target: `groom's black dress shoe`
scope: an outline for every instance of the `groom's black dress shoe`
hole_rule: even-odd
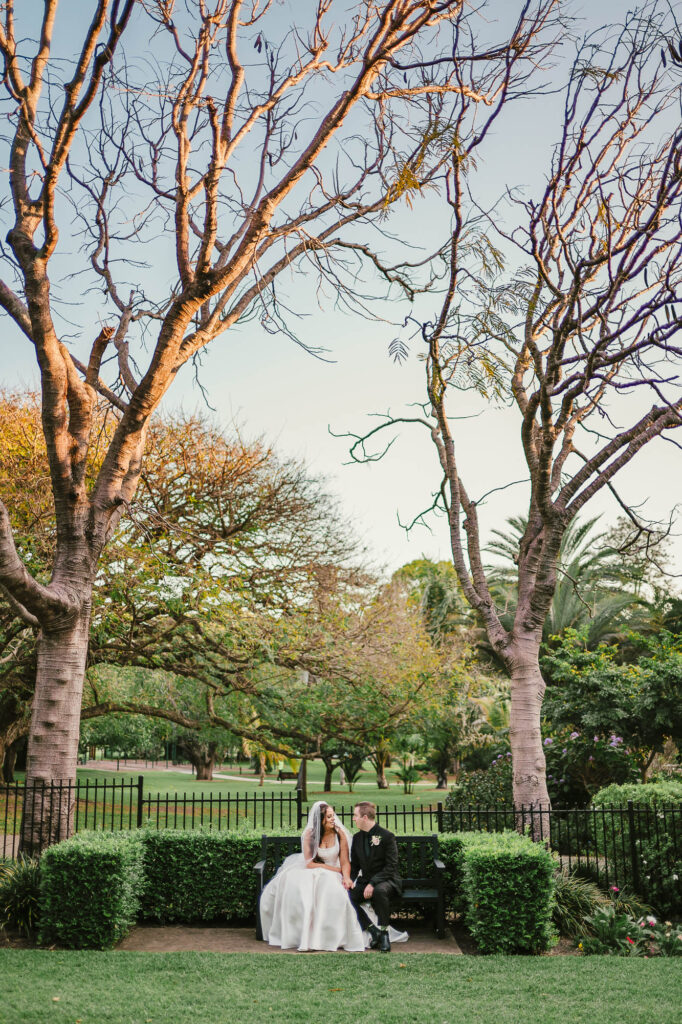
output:
[[[380,932],[379,944],[378,947],[380,952],[386,953],[391,951],[391,945],[387,929]]]
[[[380,945],[382,933],[380,929],[375,925],[371,924],[367,927],[371,937],[370,944],[370,949],[378,949]]]

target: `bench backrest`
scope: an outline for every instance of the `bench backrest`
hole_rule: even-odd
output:
[[[438,835],[413,836],[396,835],[400,868],[404,888],[413,887],[419,883],[430,882],[434,879],[435,872],[434,861],[439,855]]]
[[[273,876],[287,857],[292,854],[301,852],[301,841],[300,836],[271,836],[263,834],[261,845],[261,859],[265,861],[265,875],[266,879]]]

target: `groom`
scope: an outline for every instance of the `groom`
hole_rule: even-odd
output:
[[[354,835],[351,850],[351,875],[355,883],[349,894],[362,929],[370,932],[371,938],[370,947],[388,953],[391,948],[388,932],[391,898],[402,893],[402,884],[399,872],[397,845],[394,834],[375,823],[376,809],[373,803],[364,801],[355,805],[353,820],[359,831]],[[361,903],[369,901],[377,915],[378,925],[372,924]]]

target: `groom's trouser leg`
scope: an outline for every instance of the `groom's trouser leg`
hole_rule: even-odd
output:
[[[374,888],[373,897],[369,900],[377,915],[378,925],[382,927],[388,926],[390,918],[390,904],[391,898],[396,892],[395,886],[389,881],[378,883]],[[366,930],[371,922],[361,904],[365,902],[364,891],[366,883],[361,880],[349,893],[350,898],[362,929]]]
[[[394,885],[389,881],[385,882],[380,882],[375,886],[373,895],[370,901],[377,915],[378,924],[381,928],[389,925],[390,915],[390,904],[391,898],[395,891]]]
[[[364,891],[367,882],[360,880],[349,893],[349,897],[354,908],[360,925],[363,930],[367,930],[371,922],[361,904],[365,902]]]

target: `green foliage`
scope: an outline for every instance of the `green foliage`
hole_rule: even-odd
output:
[[[638,767],[643,768],[651,751],[661,751],[667,737],[678,743],[682,736],[682,637],[663,631],[653,638],[629,633],[629,640],[641,650],[645,648],[635,664],[622,664],[622,646],[601,644],[596,650],[588,650],[586,631],[568,630],[564,636],[552,638],[552,648],[545,648],[540,667],[548,683],[543,705],[543,714],[552,731],[576,731],[586,736],[619,736],[624,747],[638,753]],[[612,781],[627,781],[614,776]]]
[[[570,937],[583,937],[589,932],[584,919],[609,902],[608,898],[595,882],[581,877],[562,868],[555,873],[554,906],[552,920],[560,935]]]
[[[569,631],[583,630],[590,645],[619,634],[632,618],[634,609],[643,602],[629,585],[631,581],[624,569],[622,556],[609,542],[608,535],[592,533],[598,519],[592,518],[581,523],[576,521],[565,531],[560,548],[557,581],[550,608],[543,627],[543,637],[546,642]],[[487,549],[498,561],[489,574],[497,606],[503,610],[501,620],[507,628],[512,628],[517,602],[518,553],[522,546],[527,524],[526,517],[515,516],[508,519],[504,530],[495,530]]]
[[[446,911],[462,914],[466,906],[463,894],[464,860],[464,846],[461,840],[461,834],[441,833],[439,837],[439,855],[445,867],[445,877],[444,882]]]
[[[682,927],[673,925],[670,921],[662,922],[650,915],[644,916],[638,920],[614,906],[611,905],[599,908],[584,920],[589,932],[577,946],[583,954],[600,954],[618,956],[629,956],[662,957],[682,956]]]
[[[628,802],[632,801],[635,807],[655,809],[665,807],[673,807],[682,808],[682,782],[670,780],[645,784],[638,784],[610,785],[600,790],[592,799],[592,805],[596,807],[612,806],[617,807],[627,807]]]
[[[457,786],[449,792],[445,802],[445,809],[453,811],[463,808],[474,808],[504,810],[513,807],[512,778],[512,761],[510,752],[496,756],[488,768],[461,773]],[[477,815],[475,811],[467,815],[468,827],[483,827],[487,832],[504,829],[503,822],[498,823],[494,817],[489,819],[484,815]]]
[[[677,843],[668,832],[670,822],[665,809],[682,810],[682,783],[674,780],[645,784],[610,785],[597,793],[591,803],[596,807],[614,806],[624,809],[631,800],[635,809],[647,813],[635,815],[635,848],[639,857],[640,890],[643,897],[662,914],[676,914],[682,912],[682,858],[679,854],[679,837]],[[598,829],[595,836],[599,853],[604,853],[611,859],[618,856],[620,851],[631,851],[630,825],[626,813],[613,817],[612,826],[604,836]]]
[[[553,806],[562,808],[583,807],[588,804],[591,796],[604,785],[615,783],[636,782],[639,777],[638,759],[625,744],[622,737],[614,734],[606,735],[595,735],[565,730],[546,737],[544,741],[548,792]]]
[[[482,953],[507,953],[538,952],[548,949],[554,937],[552,922],[554,884],[554,863],[551,855],[543,845],[517,833],[508,831],[496,834],[466,833],[459,836],[463,846],[463,890],[466,903],[466,922]]]
[[[0,864],[0,928],[10,927],[22,933],[26,938],[30,938],[38,926],[40,915],[40,867],[37,859],[21,856],[15,861],[6,861]]]
[[[401,768],[395,770],[395,775],[403,783],[403,789],[405,794],[412,794],[414,790],[414,784],[421,778],[420,773],[415,765],[406,765]]]
[[[143,838],[145,847],[145,884],[142,899],[142,916],[163,922],[189,922],[219,918],[242,919],[253,914],[257,892],[257,879],[252,867],[259,858],[261,847],[261,833],[254,831],[223,832],[206,829],[180,831],[145,831]]]
[[[54,944],[73,949],[109,949],[127,934],[137,917],[143,881],[143,865],[144,849],[138,832],[107,833],[99,832],[83,832],[46,850],[41,861],[41,917],[40,940],[42,944]]]

